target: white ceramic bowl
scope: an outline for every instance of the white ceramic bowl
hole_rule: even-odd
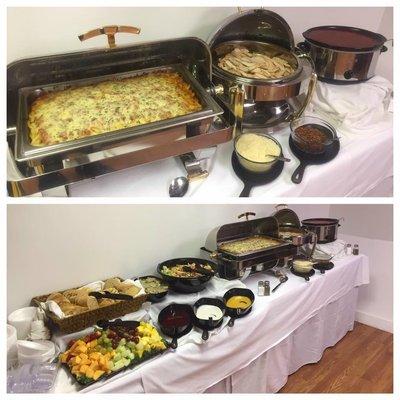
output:
[[[26,307],[13,311],[8,317],[8,323],[16,328],[17,332],[17,338],[20,340],[26,339],[30,333],[31,327],[31,323],[36,317],[37,311],[37,307]]]

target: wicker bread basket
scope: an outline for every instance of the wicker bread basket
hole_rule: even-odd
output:
[[[113,304],[86,311],[81,313],[63,318],[60,318],[50,311],[46,311],[47,322],[46,322],[51,331],[58,330],[65,333],[73,333],[95,325],[100,320],[111,320],[136,311],[140,309],[142,305],[147,299],[147,295],[141,295],[130,301],[118,300]],[[38,307],[42,303],[46,301],[50,294],[37,296],[31,300],[31,305]],[[57,292],[63,293],[68,290],[78,289],[77,287],[72,289],[66,289]]]

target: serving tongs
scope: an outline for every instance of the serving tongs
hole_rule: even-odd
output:
[[[184,272],[196,272],[206,276],[212,276],[216,275],[214,271],[211,271],[203,267],[199,266],[196,265],[194,268],[187,266],[183,266],[182,268]]]
[[[130,329],[135,329],[140,325],[140,321],[130,321],[128,320],[124,321],[120,319],[113,320],[115,321],[101,320],[97,321],[96,325],[103,329],[106,329],[116,327],[124,327]]]
[[[103,299],[111,299],[115,300],[132,301],[135,299],[133,296],[124,294],[119,294],[108,292],[110,291],[98,292],[94,291],[89,293],[89,296],[93,296],[94,297],[98,300]]]

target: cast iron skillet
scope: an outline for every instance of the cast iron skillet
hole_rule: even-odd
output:
[[[283,161],[278,161],[272,166],[270,170],[264,173],[254,173],[247,170],[241,166],[234,151],[231,160],[234,172],[240,178],[244,184],[244,188],[238,197],[249,197],[252,187],[264,185],[271,182],[277,178],[281,173],[283,169],[285,162]]]
[[[194,324],[198,327],[203,330],[202,339],[206,341],[209,337],[209,332],[215,329],[221,325],[226,310],[225,303],[221,300],[217,298],[201,298],[195,303],[193,307],[194,313]],[[198,308],[203,305],[212,305],[217,307],[221,309],[222,313],[222,317],[217,320],[212,319],[206,320],[197,318],[196,313]]]
[[[319,154],[313,154],[305,152],[298,148],[290,136],[289,141],[289,145],[291,150],[295,156],[299,159],[300,163],[292,175],[291,179],[293,183],[299,184],[302,181],[305,170],[308,165],[317,165],[326,163],[330,161],[336,157],[340,149],[340,144],[339,140],[334,140],[333,143],[326,147],[325,153]]]
[[[217,270],[217,264],[208,260],[197,258],[177,258],[161,262],[157,267],[157,272],[162,276],[163,280],[167,282],[172,290],[182,293],[195,293],[200,291],[204,289],[207,283],[213,276]],[[162,267],[164,266],[171,267],[180,264],[187,264],[189,263],[194,263],[198,266],[206,264],[210,265],[213,269],[213,273],[209,275],[203,275],[199,277],[193,278],[182,278],[174,277],[167,275],[162,272]]]
[[[251,311],[255,298],[254,293],[250,289],[240,288],[234,288],[229,290],[225,293],[223,297],[225,304],[226,310],[226,315],[231,317],[230,321],[228,322],[228,326],[232,327],[236,318],[240,318],[248,315]],[[243,296],[248,297],[251,301],[251,305],[247,309],[231,308],[226,306],[226,304],[229,298],[234,296]]]
[[[153,294],[148,294],[146,291],[148,301],[155,303],[160,302],[168,293],[168,289],[164,292]],[[139,280],[147,278],[154,278],[163,283],[164,285],[169,286],[168,283],[159,277],[151,275],[147,275],[149,276],[143,276],[138,278]]]
[[[177,339],[187,334],[191,331],[193,327],[194,315],[193,310],[191,306],[187,304],[180,304],[172,303],[160,311],[158,318],[158,323],[161,330],[164,334],[171,337],[172,341],[169,345],[171,348],[176,349],[178,345]]]

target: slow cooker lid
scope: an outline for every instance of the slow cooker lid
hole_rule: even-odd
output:
[[[261,9],[255,9],[244,12],[240,12],[231,16],[224,20],[214,33],[210,36],[208,41],[211,47],[223,42],[238,40],[252,40],[276,44],[289,50],[294,50],[294,40],[292,31],[286,21],[280,16],[272,11]]]
[[[310,218],[312,219],[308,219],[302,220],[302,224],[311,225],[311,226],[330,225],[334,225],[338,224],[339,220],[338,219],[326,218]]]
[[[311,43],[319,46],[326,47],[333,50],[354,52],[357,51],[372,51],[380,49],[382,45],[386,42],[386,38],[382,35],[366,30],[354,27],[344,26],[331,25],[327,26],[320,26],[309,29],[303,33],[303,37]]]

